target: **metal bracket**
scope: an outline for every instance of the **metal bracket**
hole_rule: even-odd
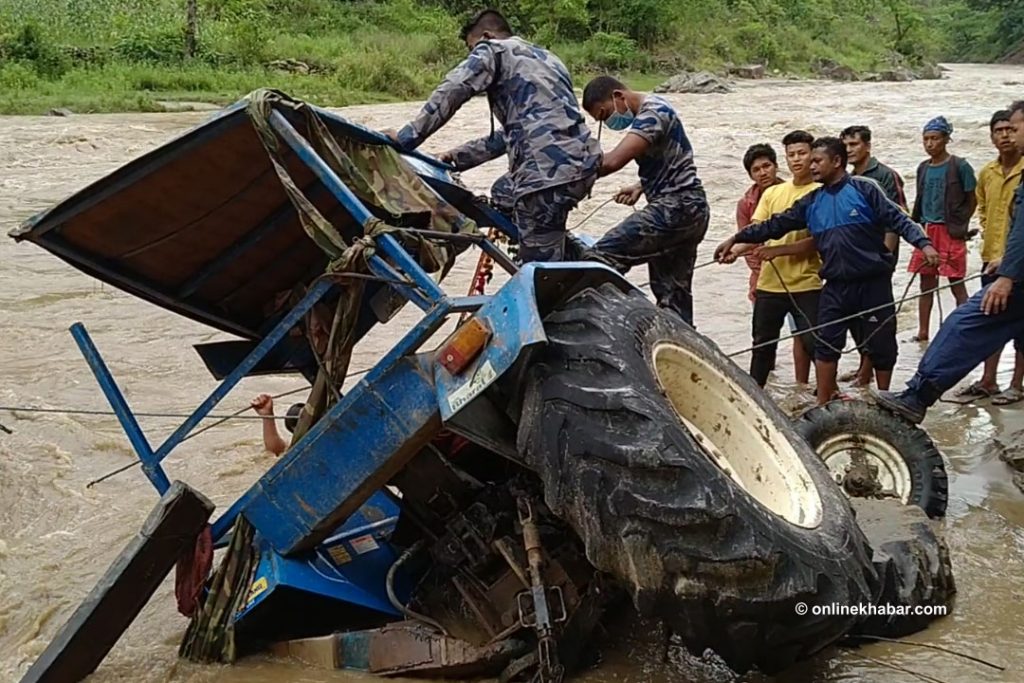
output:
[[[529,629],[550,629],[555,624],[567,621],[568,615],[563,592],[561,587],[556,585],[548,587],[537,587],[522,591],[516,596],[519,613],[518,622],[521,627]],[[544,600],[536,600],[538,588],[542,589],[546,588]],[[558,607],[557,616],[552,617],[552,606]]]

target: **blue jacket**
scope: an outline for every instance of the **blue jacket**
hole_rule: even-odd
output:
[[[889,277],[892,272],[891,256],[884,244],[885,232],[895,232],[918,249],[931,244],[921,227],[908,218],[897,205],[890,201],[876,182],[869,179],[846,176],[836,184],[818,188],[803,197],[789,209],[765,221],[747,227],[736,235],[737,243],[762,243],[770,239],[778,239],[792,231],[809,229],[824,263],[819,275],[826,280],[860,280],[882,276]]]
[[[1012,211],[1013,219],[1007,240],[1006,249],[998,271],[998,275],[1010,278],[1017,284],[1024,284],[1024,183],[1017,188]]]

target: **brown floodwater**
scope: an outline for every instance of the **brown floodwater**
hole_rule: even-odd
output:
[[[140,525],[157,498],[138,468],[87,490],[88,481],[134,459],[130,446],[113,417],[0,412],[0,421],[15,432],[0,435],[0,680],[18,680]],[[1012,483],[1010,470],[998,459],[992,440],[1022,427],[1021,408],[963,407],[941,404],[924,424],[947,458],[951,495],[945,527],[959,590],[954,612],[910,639],[965,651],[1009,667],[1003,674],[931,649],[878,644],[854,652],[831,649],[775,679],[786,683],[921,680],[878,664],[894,664],[951,683],[1024,680],[1024,584],[1024,498]],[[190,411],[215,385],[190,346],[225,336],[100,284],[35,247],[0,238],[0,404],[106,409],[106,404],[66,329],[76,320],[85,323],[135,411]],[[875,154],[907,176],[911,194],[913,169],[922,156],[918,130],[932,115],[945,114],[956,127],[951,149],[979,168],[993,156],[987,125],[991,112],[1024,95],[1024,71],[1010,66],[955,66],[943,81],[905,83],[747,82],[725,95],[672,96],[696,148],[696,159],[712,205],[712,225],[698,262],[707,260],[716,243],[734,229],[734,203],[748,183],[740,162],[747,145],[768,140],[776,145],[791,128],[831,135],[850,124],[869,124],[875,132]],[[0,118],[0,225],[5,233],[24,219],[204,119],[205,113]],[[256,656],[230,667],[206,667],[177,661],[176,650],[187,621],[176,612],[168,579],[91,680],[97,681],[352,682],[369,676],[319,671]],[[258,422],[238,420],[185,443],[165,463],[169,475],[195,485],[223,509],[251,484],[274,460],[261,449]],[[747,272],[742,264],[701,268],[695,277],[696,323],[727,352],[748,347],[750,307],[745,297]],[[579,681],[612,682],[685,680],[677,670],[655,662],[647,648],[625,640]],[[635,180],[632,166],[601,182],[570,219],[571,225],[598,208],[579,230],[600,235],[631,209],[603,203],[617,187]],[[437,152],[489,130],[484,102],[473,102],[425,146]],[[352,369],[370,366],[414,318],[410,310],[357,346]],[[343,111],[352,119],[378,128],[397,127],[415,113],[417,103],[354,107]],[[293,378],[258,378],[244,381],[217,410],[224,413],[244,406],[255,392],[275,393],[302,386]],[[792,372],[786,343],[772,392],[790,405],[802,394],[786,383]],[[464,181],[482,193],[504,169],[500,160],[463,175]],[[910,376],[922,352],[918,344],[902,344],[896,383]],[[464,292],[476,259],[470,253],[446,281],[450,290]],[[178,425],[173,419],[142,419],[151,442],[158,442]],[[915,331],[916,307],[911,304],[899,316],[901,340]],[[894,286],[901,292],[908,279],[902,266]],[[942,309],[948,314],[954,300],[945,292]],[[606,148],[619,136],[605,129]],[[973,268],[979,264],[976,243],[970,257]],[[630,278],[643,283],[647,274],[635,271]],[[1000,380],[1007,382],[1009,369],[1003,364]]]

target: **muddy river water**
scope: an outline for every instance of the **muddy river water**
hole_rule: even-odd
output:
[[[157,498],[137,468],[88,490],[85,483],[135,457],[114,418],[0,412],[0,421],[15,433],[0,433],[0,681],[17,681],[137,529]],[[856,651],[830,650],[776,679],[785,682],[920,681],[877,662],[893,664],[953,683],[1024,680],[1024,499],[992,448],[992,439],[1022,426],[1022,407],[1001,409],[940,405],[925,424],[946,455],[951,479],[951,499],[944,525],[960,587],[954,613],[911,639],[954,648],[1007,665],[1003,674],[930,649],[878,644]],[[183,412],[197,405],[214,385],[190,345],[224,336],[102,285],[32,245],[0,239],[0,405],[107,408],[66,328],[75,321],[85,322],[135,410]],[[942,113],[955,125],[953,152],[967,157],[977,170],[993,156],[987,126],[991,112],[1024,95],[1024,72],[1019,67],[957,66],[940,82],[842,84],[774,81],[740,84],[731,95],[671,96],[686,124],[712,205],[712,225],[698,261],[706,261],[718,240],[734,229],[734,203],[748,183],[741,165],[742,152],[753,142],[777,142],[794,127],[831,135],[850,124],[863,123],[875,130],[875,154],[909,178],[922,155],[918,130],[929,117]],[[5,233],[20,221],[202,120],[206,114],[183,114],[0,118],[0,225]],[[91,681],[355,681],[360,676],[314,670],[257,657],[230,667],[201,667],[177,661],[176,648],[187,622],[174,609],[171,582],[167,580]],[[170,476],[190,482],[224,508],[273,463],[262,451],[257,421],[236,421],[185,443],[165,464]],[[727,352],[748,346],[750,307],[745,297],[746,271],[743,264],[697,270],[695,289],[697,325]],[[642,651],[624,645],[580,681],[680,681],[679,673],[653,664]],[[472,103],[425,147],[436,152],[488,130],[484,103]],[[397,127],[417,110],[416,103],[348,108],[343,114],[376,128]],[[397,338],[412,317],[406,312],[357,348],[352,368],[366,367]],[[241,409],[257,391],[275,393],[302,386],[292,378],[247,379],[217,411]],[[574,224],[600,205],[620,185],[633,181],[633,167],[602,181],[569,221]],[[626,215],[627,207],[602,207],[579,230],[598,235]],[[485,191],[504,166],[501,160],[463,175],[474,190]],[[922,349],[902,343],[897,382],[910,376]],[[466,256],[447,282],[452,290],[465,291],[476,256]],[[777,395],[792,401],[788,345],[780,357]],[[173,419],[143,419],[150,442],[158,442],[178,425]],[[901,340],[913,333],[917,309],[911,304],[899,316]],[[897,292],[908,282],[904,265],[896,279]],[[947,314],[954,303],[946,292],[942,306]],[[606,148],[618,138],[605,129]],[[1003,364],[1000,380],[1005,385],[1010,369]],[[647,273],[635,272],[630,277],[645,282]],[[980,261],[973,245],[972,268]]]

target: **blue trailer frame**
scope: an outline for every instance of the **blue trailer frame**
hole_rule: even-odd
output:
[[[545,312],[577,291],[609,281],[626,290],[634,287],[615,271],[598,263],[528,264],[518,270],[495,244],[483,238],[473,241],[511,273],[511,280],[493,295],[449,297],[391,234],[374,236],[378,253],[368,258],[369,269],[424,312],[423,318],[337,403],[252,486],[213,523],[214,542],[222,546],[239,515],[244,515],[256,530],[261,558],[249,599],[238,616],[248,613],[277,586],[286,585],[396,615],[386,598],[380,564],[393,561],[397,551],[387,541],[399,515],[399,506],[382,492],[385,485],[430,439],[510,369],[528,347],[547,341],[542,321]],[[143,472],[161,495],[171,485],[162,463],[191,432],[334,286],[330,279],[319,279],[173,433],[155,448],[149,441],[84,325],[75,323],[70,331],[142,464]],[[429,352],[420,349],[450,315],[468,313],[490,332],[489,341],[473,361],[453,375]],[[268,120],[274,131],[313,172],[356,222],[365,228],[374,217],[281,112],[273,109]],[[514,458],[514,443],[487,431],[492,420],[476,418],[495,409],[486,407],[467,425],[454,429],[500,453]],[[435,183],[446,183],[445,167],[430,159],[409,156],[420,174]],[[493,211],[494,224],[515,240],[518,231],[504,217]],[[353,552],[329,552],[354,538],[369,539]],[[336,116],[318,109],[320,116]]]

